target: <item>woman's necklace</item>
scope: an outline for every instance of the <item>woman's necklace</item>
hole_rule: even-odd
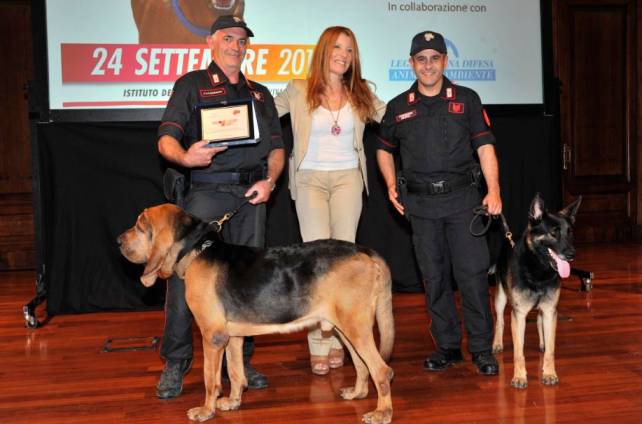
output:
[[[340,116],[343,93],[340,94],[339,103],[339,107],[337,111],[337,114],[336,118],[335,118],[331,108],[329,98],[326,98],[328,103],[328,111],[330,112],[333,122],[333,124],[331,128],[331,134],[335,136],[339,136],[341,132],[341,128],[338,122]]]

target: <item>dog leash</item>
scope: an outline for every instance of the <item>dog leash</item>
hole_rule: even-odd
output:
[[[469,229],[470,233],[474,236],[481,236],[487,233],[491,224],[492,219],[496,219],[500,218],[501,220],[506,239],[508,240],[512,248],[514,248],[515,244],[512,238],[512,233],[508,225],[505,217],[503,213],[501,213],[498,215],[490,215],[486,205],[482,205],[474,208],[473,213],[474,215],[470,223]],[[473,232],[473,225],[476,219],[480,218],[481,216],[485,216],[489,217],[489,218],[485,226],[481,232],[477,233]]]
[[[185,244],[179,252],[177,256],[176,262],[180,262],[187,253],[196,248],[196,246],[200,244],[197,254],[200,254],[214,243],[211,239],[205,237],[213,230],[218,234],[220,234],[224,223],[231,219],[239,210],[250,202],[250,200],[257,196],[258,192],[255,191],[247,198],[235,209],[224,214],[220,219],[207,222],[209,223],[200,222],[196,230],[191,232],[185,240]]]
[[[247,197],[237,208],[231,211],[224,214],[221,218],[217,220],[213,220],[208,223],[209,226],[217,225],[215,230],[218,234],[222,230],[223,224],[228,221],[242,208],[249,203],[252,199],[258,195],[258,191],[254,191],[251,196]]]

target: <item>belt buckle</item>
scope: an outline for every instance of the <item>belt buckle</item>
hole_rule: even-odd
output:
[[[442,194],[446,192],[446,185],[445,187],[446,182],[445,180],[441,180],[441,181],[431,183],[432,191],[435,194]]]

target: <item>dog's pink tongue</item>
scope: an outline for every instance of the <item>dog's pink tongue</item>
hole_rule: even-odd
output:
[[[554,260],[555,260],[558,272],[560,276],[560,277],[565,278],[569,277],[570,273],[570,265],[568,261],[563,260],[557,256],[554,252],[550,251],[549,251]]]

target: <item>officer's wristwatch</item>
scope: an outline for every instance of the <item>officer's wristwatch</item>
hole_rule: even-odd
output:
[[[276,189],[276,184],[275,184],[270,176],[269,175],[266,179],[266,180],[270,186],[271,191],[274,191],[275,187]]]

